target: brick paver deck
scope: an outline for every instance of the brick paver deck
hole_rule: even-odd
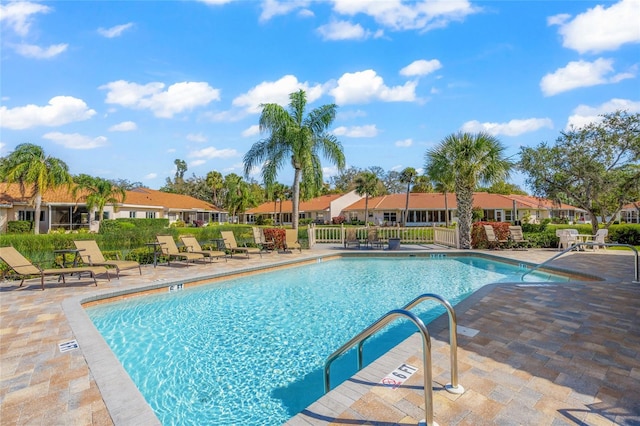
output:
[[[459,325],[479,331],[474,337],[458,336],[458,353],[460,380],[466,391],[461,395],[449,394],[441,388],[449,381],[449,356],[447,322],[443,317],[428,326],[433,338],[434,418],[439,424],[482,425],[640,424],[640,285],[633,283],[633,257],[626,253],[602,251],[594,253],[577,253],[558,259],[553,265],[604,277],[607,281],[538,286],[493,285],[485,287],[456,307]],[[292,260],[335,254],[333,246],[289,255],[268,254],[262,258],[234,259],[205,266],[144,267],[142,278],[134,270],[123,272],[120,280],[100,280],[98,289],[87,282],[69,278],[65,286],[49,279],[44,292],[35,279],[20,289],[14,281],[0,283],[0,425],[74,425],[147,424],[158,420],[146,416],[150,408],[126,391],[116,392],[133,385],[120,369],[108,366],[115,357],[99,352],[100,341],[85,337],[93,332],[90,324],[83,325],[74,301],[90,297],[97,292],[108,293],[166,283],[176,279],[188,280],[217,273],[229,273]],[[292,425],[325,424],[417,424],[424,416],[421,344],[417,333],[288,422]],[[382,378],[402,362],[420,368],[401,388],[393,390],[377,385]],[[490,252],[527,262],[541,262],[554,254],[551,250]],[[58,345],[77,338],[81,348],[60,353]],[[131,400],[144,406],[134,410],[128,408]]]

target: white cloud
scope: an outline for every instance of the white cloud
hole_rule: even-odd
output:
[[[301,89],[305,91],[307,96],[307,102],[311,103],[321,97],[324,88],[320,85],[311,86],[307,83],[299,82],[295,76],[291,75],[287,75],[274,82],[263,82],[251,89],[246,93],[235,98],[232,102],[232,106],[245,108],[248,113],[256,114],[261,112],[260,104],[269,103],[276,103],[283,106],[287,106],[290,102],[289,95]]]
[[[549,128],[553,128],[553,123],[551,119],[547,118],[531,118],[529,119],[515,119],[505,123],[493,123],[489,122],[481,123],[475,120],[464,123],[461,130],[465,132],[485,132],[495,136],[500,135],[513,136],[517,136],[525,133],[532,132],[544,127]]]
[[[563,39],[563,46],[575,50],[580,53],[609,51],[616,50],[621,46],[628,43],[640,43],[640,26],[639,22],[640,12],[640,2],[636,0],[622,0],[608,8],[598,5],[577,16],[571,21],[569,15],[563,14],[550,17],[547,21],[549,25],[560,25],[559,32]]]
[[[267,21],[276,16],[281,15],[285,15],[293,11],[303,9],[304,12],[311,1],[307,0],[288,0],[284,1],[274,0],[263,0],[262,5],[262,12],[259,19],[262,22]]]
[[[431,29],[445,27],[452,21],[461,21],[468,15],[479,12],[480,9],[473,6],[467,0],[451,1],[433,1],[425,0],[408,2],[404,3],[400,0],[389,0],[385,1],[375,0],[362,0],[358,1],[348,0],[333,0],[335,13],[351,16],[362,14],[370,16],[380,25],[396,30],[417,30],[426,31]]]
[[[349,127],[341,126],[334,129],[332,133],[337,136],[344,136],[354,138],[368,138],[377,136],[378,130],[375,125],[366,125],[364,126],[355,126]]]
[[[607,74],[614,72],[612,59],[597,58],[594,62],[590,62],[582,60],[569,62],[566,67],[557,70],[544,76],[541,80],[540,85],[542,91],[545,96],[552,96],[557,94],[563,92],[582,87],[588,87],[596,85],[619,82],[623,79],[633,77],[632,72],[620,73],[607,78]]]
[[[119,37],[122,33],[128,29],[133,27],[134,24],[130,22],[130,23],[114,26],[110,28],[104,29],[106,28],[99,28],[97,31],[99,34],[107,38],[112,38]]]
[[[195,160],[189,163],[190,168],[191,167],[196,167],[206,163],[206,160]]]
[[[207,141],[207,137],[201,133],[195,134],[191,133],[186,136],[187,140],[200,143],[203,143]]]
[[[625,99],[614,98],[596,107],[592,107],[585,105],[580,105],[574,109],[573,113],[569,118],[566,127],[567,130],[572,127],[579,128],[583,127],[591,123],[597,123],[603,120],[602,119],[601,115],[614,112],[618,110],[625,110],[629,113],[640,113],[640,101],[633,101]]]
[[[147,180],[151,180],[156,178],[158,176],[157,173],[150,173],[146,175],[145,175],[143,179]]]
[[[49,13],[52,9],[49,7],[38,3],[26,1],[12,1],[5,5],[0,5],[0,21],[8,26],[17,34],[21,36],[26,36],[29,32],[32,21],[32,16],[39,13]]]
[[[40,59],[49,59],[54,57],[58,55],[66,50],[69,44],[60,44],[52,45],[46,48],[35,45],[22,43],[23,44],[12,45],[16,52],[22,56],[31,58]]]
[[[108,91],[105,103],[114,104],[136,109],[150,109],[156,117],[165,118],[171,118],[176,114],[191,110],[198,107],[204,106],[215,100],[220,100],[220,91],[211,87],[205,82],[182,82],[173,84],[164,90],[166,84],[159,82],[154,82],[144,85],[118,80],[99,87]]]
[[[103,136],[99,136],[95,138],[90,137],[76,133],[70,134],[66,134],[58,132],[51,132],[43,135],[43,138],[50,140],[57,144],[64,146],[65,148],[81,150],[92,149],[101,147],[107,145],[107,138]]]
[[[73,122],[87,120],[97,113],[93,109],[88,108],[85,102],[80,99],[68,96],[56,96],[49,101],[48,105],[44,106],[39,106],[31,104],[21,107],[9,108],[0,105],[0,127],[2,127],[18,130],[25,129],[37,126],[46,126],[53,127],[62,125]]]
[[[203,149],[190,152],[188,155],[189,158],[203,158],[207,159],[220,158],[231,158],[239,156],[238,150],[228,148],[224,149],[218,149],[214,147],[208,147]]]
[[[248,128],[244,130],[241,134],[244,137],[251,137],[259,134],[260,133],[259,129],[259,125],[253,125]]]
[[[385,85],[383,80],[374,70],[367,70],[358,72],[342,74],[336,85],[329,93],[334,96],[337,104],[341,105],[357,103],[365,103],[375,100],[381,100],[387,102],[410,102],[416,100],[415,89],[418,82],[411,81],[407,82],[402,86],[389,87]]]
[[[436,59],[428,60],[417,60],[405,67],[400,70],[400,74],[404,76],[422,76],[427,75],[434,72],[439,69],[442,68],[442,64]]]
[[[137,129],[137,126],[135,122],[131,121],[125,121],[112,126],[107,130],[114,132],[115,131],[123,132],[132,131]]]
[[[406,139],[397,141],[393,144],[397,147],[409,147],[413,145],[413,140],[410,138]]]
[[[327,167],[323,167],[322,169],[323,177],[326,178],[334,176],[337,176],[340,172],[337,167],[333,166],[329,166]]]
[[[323,40],[362,40],[374,37],[379,38],[383,34],[381,31],[374,33],[368,30],[366,30],[359,24],[354,24],[348,21],[340,21],[333,19],[328,23],[317,28],[317,32],[319,33]]]

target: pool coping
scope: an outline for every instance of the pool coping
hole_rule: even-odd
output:
[[[145,283],[125,289],[103,289],[87,295],[77,296],[63,300],[62,307],[93,377],[99,389],[106,407],[115,425],[161,425],[160,421],[135,384],[92,322],[83,305],[164,290],[168,292],[168,287],[178,284],[196,285],[279,269],[340,258],[367,257],[430,257],[434,254],[443,254],[453,257],[478,257],[518,265],[537,266],[536,263],[511,259],[483,252],[455,251],[418,251],[404,250],[396,252],[341,252],[312,255],[306,258],[279,261],[266,265],[248,267],[238,270],[198,276],[187,280],[176,280],[162,279],[149,283]],[[557,273],[586,278],[590,281],[595,280],[606,282],[607,280],[591,274],[584,274],[564,268],[550,267],[544,269]],[[498,285],[512,285],[516,283],[496,283],[483,286],[457,305],[468,309],[463,303],[477,294],[485,294]],[[430,322],[430,327],[435,327],[442,321],[447,321],[446,313]],[[565,285],[580,281],[568,281],[560,284]]]

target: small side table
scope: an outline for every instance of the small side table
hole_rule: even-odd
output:
[[[79,258],[79,253],[85,249],[61,249],[59,250],[54,250],[54,255],[61,254],[62,254],[62,267],[65,268],[69,266],[69,265],[66,259],[66,254],[74,254],[73,261],[71,262],[71,266],[73,267],[77,267]]]
[[[398,250],[400,247],[401,238],[389,238],[388,241],[388,250]]]
[[[150,249],[151,250],[153,250],[153,261],[154,269],[157,265],[158,261],[158,254],[161,253],[161,245],[164,243],[157,242],[153,242],[145,243]]]

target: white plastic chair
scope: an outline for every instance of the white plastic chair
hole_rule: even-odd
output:
[[[558,249],[560,250],[565,249],[576,244],[577,242],[577,234],[578,236],[577,230],[571,229],[560,229],[556,231],[556,234],[559,238]],[[577,232],[571,232],[575,230]]]
[[[599,229],[594,236],[593,239],[594,244],[593,248],[595,249],[599,249],[601,247],[606,249],[606,246],[604,246],[606,237],[608,236],[608,230],[606,229]],[[600,246],[600,244],[604,245]]]

